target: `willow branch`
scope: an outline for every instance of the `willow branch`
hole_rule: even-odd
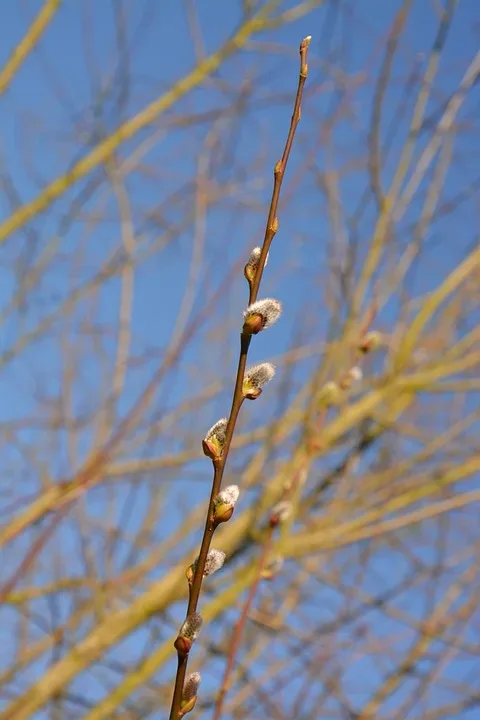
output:
[[[186,617],[196,612],[202,585],[207,557],[215,530],[214,509],[214,501],[220,490],[231,443],[237,420],[244,398],[242,390],[251,335],[242,333],[240,339],[240,352],[231,409],[227,424],[225,442],[221,457],[214,462],[214,474],[204,532],[192,582],[191,581],[189,599]],[[268,252],[278,228],[277,212],[280,193],[297,126],[300,120],[303,91],[308,71],[307,56],[310,37],[304,39],[300,45],[300,73],[291,122],[282,157],[276,164],[274,170],[274,183],[263,243],[254,278],[250,284],[249,305],[256,301]],[[170,714],[170,720],[178,720],[188,661],[188,654],[183,655],[177,650],[178,663]]]
[[[5,92],[24,61],[27,57],[34,49],[58,9],[60,5],[60,0],[46,0],[43,6],[34,20],[23,38],[16,46],[12,52],[5,65],[0,71],[0,96]]]

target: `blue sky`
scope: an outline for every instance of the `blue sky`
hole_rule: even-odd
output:
[[[199,114],[222,108],[225,118],[217,129],[220,149],[208,172],[219,189],[234,181],[238,190],[206,215],[205,253],[199,268],[194,308],[200,307],[222,282],[222,265],[244,256],[261,239],[271,187],[271,170],[283,146],[297,74],[297,47],[301,37],[312,34],[310,69],[304,110],[285,184],[285,195],[296,200],[286,204],[265,277],[264,294],[277,294],[285,303],[285,319],[264,342],[252,347],[252,362],[281,353],[290,346],[308,303],[306,342],[324,339],[330,315],[324,310],[326,267],[331,230],[323,199],[312,178],[332,161],[319,143],[323,125],[338,103],[337,73],[346,74],[354,98],[333,132],[335,167],[364,156],[372,107],[373,84],[367,78],[379,70],[385,37],[399,2],[367,0],[360,4],[343,2],[338,22],[326,6],[280,29],[256,37],[245,51],[227,61],[213,81],[195,90],[119,151],[122,159],[158,132],[141,168],[127,178],[135,230],[141,238],[137,252],[148,254],[137,272],[133,310],[133,344],[139,356],[151,351],[150,360],[130,374],[117,412],[126,413],[155,370],[172,330],[192,261],[193,233],[191,224],[164,248],[156,245],[164,223],[181,224],[193,203],[192,187],[181,190],[196,168],[213,126],[202,121],[188,128],[172,128],[169,124],[177,114]],[[0,103],[0,161],[20,203],[35,198],[44,186],[86,153],[96,140],[156,98],[195,65],[195,50],[184,2],[64,2],[35,52],[28,58]],[[53,322],[53,340],[35,342],[13,363],[5,360],[16,338],[36,328],[68,295],[72,288],[86,281],[118,246],[118,208],[105,187],[101,170],[72,188],[47,212],[0,247],[0,356],[5,361],[0,378],[0,422],[38,414],[39,397],[56,398],[64,378],[65,362],[59,340],[63,332],[73,344],[85,315],[85,307],[68,322]],[[175,383],[158,388],[158,415],[216,376],[228,385],[205,410],[193,412],[185,430],[194,432],[213,423],[228,403],[237,345],[235,318],[239,318],[245,302],[243,278],[233,280],[219,310],[223,322],[228,323],[227,344],[209,351],[205,334],[194,340],[183,356]],[[405,101],[407,119],[415,97],[405,97],[404,78],[416,65],[423,69],[438,27],[435,2],[415,1],[393,68],[383,118],[383,140],[396,129],[382,177],[388,184],[408,127],[399,109]],[[479,207],[468,201],[432,225],[425,252],[411,281],[411,290],[419,295],[433,288],[474,242]],[[435,119],[477,50],[480,30],[477,0],[460,0],[426,115]],[[56,437],[53,450],[43,432],[30,427],[18,434],[19,445],[2,449],[8,479],[3,492],[7,506],[11,499],[9,483],[21,481],[26,493],[38,490],[38,474],[24,450],[35,448],[37,460],[57,480],[73,474],[66,437]],[[478,177],[480,144],[475,119],[479,111],[478,92],[471,95],[460,114],[461,130],[455,139],[455,161],[446,181],[443,199],[453,198]],[[204,52],[213,53],[238,25],[241,3],[203,0],[196,4]],[[22,313],[8,308],[18,284],[18,261],[27,248],[25,261],[35,263],[47,242],[57,235],[62,238],[55,259]],[[93,354],[78,348],[78,380],[71,399],[76,413],[92,411],[105,392],[105,367],[99,368]],[[7,0],[0,8],[0,67],[42,3]],[[118,277],[106,284],[94,309],[94,322],[104,328],[116,318],[119,299]],[[365,189],[365,171],[354,167],[341,179],[341,202],[352,217]],[[196,499],[204,498],[210,480],[204,464],[194,463],[181,479],[180,491]],[[246,117],[237,128],[227,112],[240,84],[257,77]],[[408,242],[425,190],[424,186],[398,226],[399,244]],[[95,226],[80,212],[70,218],[72,208],[86,193],[89,213],[101,206],[104,219]],[[1,557],[7,577],[17,565],[32,536]],[[174,432],[149,440],[145,454],[160,454],[176,443]],[[375,207],[368,205],[358,226],[364,249],[375,222]],[[96,430],[89,426],[79,437],[77,462],[80,466],[94,439]],[[387,329],[398,315],[399,297],[380,313],[379,324]],[[90,512],[102,517],[108,496],[95,490],[89,501]],[[136,633],[126,644],[130,653],[140,652],[148,633]],[[75,682],[75,691],[100,692],[89,676]],[[243,426],[254,424],[268,410],[249,407]],[[151,496],[137,492],[135,511],[141,519]],[[61,532],[64,544],[78,550],[78,538],[68,527]],[[12,199],[2,192],[0,218],[9,216]],[[126,31],[114,23],[118,8],[123,8],[128,19]],[[156,534],[160,539],[170,532],[171,523],[163,517]],[[390,555],[379,559],[379,573],[389,574]],[[105,338],[105,355],[113,360],[115,341]],[[126,33],[124,63],[118,61],[118,46]],[[423,148],[428,134],[419,138],[417,152]],[[394,581],[401,569],[397,568],[384,582]],[[99,192],[90,182],[103,182]],[[118,515],[126,497],[120,495]]]

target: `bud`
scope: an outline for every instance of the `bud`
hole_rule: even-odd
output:
[[[271,298],[266,298],[250,305],[243,313],[244,317],[243,334],[249,335],[256,334],[262,330],[266,329],[276,322],[281,315],[282,306],[280,302]]]
[[[249,259],[244,269],[244,275],[247,280],[252,283],[255,277],[261,253],[261,247],[255,247],[252,251],[250,255]],[[264,265],[264,267],[267,265],[269,253],[267,253]]]
[[[362,369],[358,366],[355,366],[350,369],[348,374],[352,379],[352,380],[356,382],[361,380],[363,377],[363,373]]]
[[[201,675],[197,672],[189,675],[184,685],[182,696],[181,709],[178,717],[182,717],[193,709],[195,705],[201,680]]]
[[[232,515],[239,496],[239,489],[237,485],[232,485],[227,487],[217,495],[214,501],[214,519],[217,524],[228,521]]]
[[[222,550],[212,549],[208,552],[203,573],[203,578],[214,573],[222,567],[224,563],[226,555]],[[198,558],[187,568],[186,575],[188,581],[190,585],[192,584],[198,562]]]
[[[195,563],[192,563],[187,569],[185,572],[185,575],[190,586],[192,585],[195,573]]]
[[[197,699],[196,695],[189,700],[182,700],[180,709],[178,713],[178,719],[183,717],[194,709]]]
[[[252,366],[246,370],[243,382],[242,391],[244,397],[248,399],[255,399],[262,393],[262,387],[270,381],[274,377],[276,370],[275,366],[271,363],[267,362]]]
[[[214,461],[216,461],[220,459],[222,455],[226,440],[226,430],[228,422],[226,418],[222,418],[211,427],[202,443],[204,454],[209,457]]]
[[[342,389],[351,389],[352,385],[358,383],[363,377],[363,373],[362,369],[358,366],[354,366],[349,370],[341,381],[340,385]]]
[[[216,549],[211,549],[208,554],[203,575],[205,577],[214,573],[222,567],[225,561],[226,553],[220,550]]]
[[[337,405],[341,401],[342,395],[340,388],[336,382],[331,381],[326,383],[320,390],[318,399],[320,404],[325,405]]]
[[[175,641],[174,645],[179,655],[185,657],[190,651],[191,647],[197,638],[200,629],[203,622],[201,615],[197,612],[195,612],[189,615],[183,624]]]
[[[359,345],[359,351],[365,354],[367,354],[377,349],[381,346],[382,342],[382,336],[379,332],[375,331],[370,331],[363,337]]]
[[[263,569],[262,574],[262,578],[269,580],[271,579],[280,572],[284,564],[284,558],[279,555],[274,555],[268,560]]]
[[[280,524],[284,522],[291,516],[293,509],[292,503],[289,501],[280,501],[272,508],[270,516],[269,523],[271,527],[275,527]]]

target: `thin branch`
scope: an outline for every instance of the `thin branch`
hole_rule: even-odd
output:
[[[220,490],[226,463],[237,419],[244,399],[242,389],[251,335],[241,333],[240,352],[231,409],[227,424],[225,442],[221,458],[214,462],[214,473],[204,533],[193,579],[191,584],[186,617],[196,612],[202,584],[206,561],[215,529],[214,512],[214,501]],[[293,113],[285,146],[281,160],[276,163],[274,170],[274,183],[263,243],[254,278],[250,284],[249,306],[256,301],[268,252],[278,227],[277,211],[281,188],[296,129],[300,120],[302,95],[308,71],[307,56],[310,37],[304,39],[300,45],[300,72]],[[188,654],[182,655],[177,651],[178,663],[170,715],[170,720],[178,720],[188,661]]]
[[[33,50],[58,9],[60,4],[60,0],[46,0],[40,11],[30,26],[24,37],[15,47],[5,65],[0,72],[0,96],[5,92],[15,75],[26,58]]]
[[[269,528],[268,534],[264,543],[260,557],[257,566],[255,576],[251,585],[240,616],[235,626],[230,642],[227,662],[221,687],[216,701],[215,712],[213,720],[220,720],[222,714],[225,697],[229,688],[230,680],[235,664],[244,628],[260,583],[272,543],[273,532],[273,528]]]
[[[221,63],[246,44],[252,35],[259,31],[263,23],[278,4],[280,0],[269,0],[258,13],[241,26],[236,34],[222,47],[216,52],[207,57],[188,74],[176,83],[160,97],[144,108],[134,116],[119,126],[117,130],[101,141],[87,154],[64,174],[58,177],[48,185],[31,201],[17,208],[0,226],[0,244],[11,234],[24,226],[34,217],[46,210],[55,200],[59,198],[71,187],[84,177],[107,161],[120,146],[150,124],[191,90],[199,86],[220,67]]]
[[[226,667],[220,691],[216,701],[214,720],[220,720],[222,714],[225,697],[230,685],[230,680],[234,667],[244,627],[258,589],[271,550],[273,535],[276,527],[281,526],[282,535],[279,545],[280,548],[289,534],[294,515],[293,511],[298,502],[300,492],[304,484],[308,470],[308,462],[295,473],[292,481],[285,484],[281,498],[271,511],[269,523],[255,574],[253,579],[240,617],[235,627],[230,643]],[[282,521],[280,509],[282,505],[287,512],[285,517]],[[282,555],[279,556],[283,562]]]

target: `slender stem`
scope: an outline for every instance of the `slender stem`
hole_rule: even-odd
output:
[[[258,562],[255,576],[251,585],[243,607],[241,615],[235,626],[230,643],[227,663],[221,687],[216,703],[214,716],[213,720],[220,720],[222,714],[225,697],[229,688],[230,680],[234,667],[244,627],[257,591],[271,546],[273,532],[273,528],[269,528],[268,534],[265,540],[262,552]]]
[[[237,372],[236,380],[231,409],[226,431],[226,438],[221,459],[214,464],[214,474],[207,517],[196,569],[190,592],[187,615],[196,611],[202,583],[205,564],[213,535],[215,530],[214,517],[214,501],[220,490],[225,464],[230,447],[237,418],[244,399],[242,392],[242,388],[251,336],[241,335],[241,347]]]
[[[272,241],[278,228],[277,208],[284,176],[295,134],[301,115],[301,105],[304,87],[308,72],[307,54],[310,41],[310,37],[303,39],[300,45],[300,72],[296,96],[289,131],[281,160],[275,165],[274,174],[274,183],[263,244],[257,270],[251,287],[250,298],[250,304],[256,300],[263,273],[266,258]]]
[[[173,697],[172,700],[172,707],[170,717],[177,718],[181,705],[183,688],[185,680],[188,659],[187,655],[183,657],[177,654],[177,671]],[[177,714],[172,715],[173,711]]]
[[[240,352],[235,385],[229,417],[226,430],[226,440],[220,460],[214,462],[214,474],[204,532],[193,578],[190,588],[187,616],[196,611],[201,590],[206,561],[215,529],[214,516],[214,501],[221,488],[222,480],[237,419],[244,399],[242,389],[251,335],[240,335]],[[300,112],[303,90],[308,70],[306,59],[310,38],[305,38],[300,45],[300,74],[291,122],[282,158],[275,166],[274,175],[274,183],[263,244],[254,279],[250,284],[249,305],[256,300],[268,251],[278,227],[277,211],[281,188],[295,133],[300,117]],[[188,655],[182,658],[179,654],[177,670],[169,720],[178,720],[181,705],[183,688],[188,662]]]
[[[275,528],[277,523],[272,523],[272,518],[270,518],[270,522],[258,563],[258,567],[250,588],[240,617],[235,627],[230,644],[224,676],[215,707],[215,712],[213,720],[220,720],[223,709],[225,697],[230,685],[230,678],[233,671],[244,627],[256,594],[268,556],[272,546],[272,541]],[[291,483],[285,486],[281,499],[283,501],[291,500],[301,489],[305,480],[307,469],[307,464],[298,469],[293,478]]]

